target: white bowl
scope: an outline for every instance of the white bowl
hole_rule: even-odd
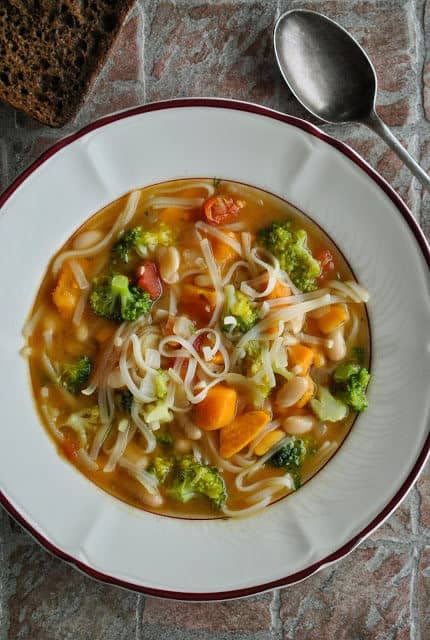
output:
[[[47,548],[96,578],[156,595],[185,599],[203,600],[236,597],[294,583],[348,553],[398,506],[416,479],[429,453],[430,373],[429,328],[430,324],[429,247],[411,214],[393,190],[354,151],[304,121],[247,103],[210,99],[192,99],[153,104],[104,118],[54,145],[0,197],[1,217],[0,289],[3,293],[1,321],[0,405],[3,409],[0,442],[0,479],[3,505]],[[323,227],[347,257],[360,282],[370,288],[371,300],[368,306],[372,337],[372,380],[369,390],[370,409],[358,418],[343,446],[320,473],[294,494],[248,519],[195,521],[164,517],[131,508],[99,489],[60,456],[39,421],[30,392],[26,361],[17,355],[22,345],[21,330],[50,257],[79,225],[100,208],[131,189],[168,179],[213,175],[255,185],[290,201]]]

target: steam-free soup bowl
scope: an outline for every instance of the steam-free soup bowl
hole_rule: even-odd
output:
[[[97,579],[157,595],[181,599],[207,600],[236,597],[294,583],[347,554],[389,516],[413,485],[429,454],[430,374],[430,327],[429,247],[411,214],[392,188],[352,150],[306,122],[251,104],[214,99],[188,99],[149,105],[106,117],[54,145],[0,197],[1,215],[0,290],[4,293],[1,318],[2,354],[0,365],[0,399],[3,423],[0,432],[0,479],[2,504],[47,548]],[[20,333],[50,258],[78,226],[99,209],[131,189],[170,179],[205,176],[231,179],[259,187],[288,200],[324,228],[344,254],[360,282],[370,290],[371,366],[372,380],[368,392],[370,408],[358,418],[339,451],[318,474],[295,493],[247,519],[190,520],[160,516],[130,507],[98,488],[59,455],[37,416],[31,393],[26,361],[18,354],[24,342]]]

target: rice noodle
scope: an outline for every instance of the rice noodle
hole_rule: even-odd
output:
[[[47,424],[53,435],[57,439],[62,442],[64,441],[64,436],[61,432],[57,427],[54,419],[48,406],[44,404],[41,405],[41,410],[46,420]]]
[[[258,248],[253,248],[250,252],[250,256],[256,265],[263,268],[263,269],[267,274],[267,283],[265,288],[261,292],[252,287],[252,281],[242,282],[241,287],[242,292],[254,299],[262,298],[268,296],[274,289],[279,271],[279,261],[274,256],[264,249]],[[264,255],[272,262],[266,262],[262,259],[258,257],[258,252]]]
[[[201,208],[204,202],[203,198],[160,197],[157,197],[150,201],[150,204],[153,209],[161,209],[169,207],[179,208],[184,209],[194,209]]]
[[[90,457],[85,449],[80,448],[77,453],[77,459],[80,464],[90,471],[95,471],[99,469],[99,465]]]
[[[207,224],[202,221],[195,222],[195,229],[204,231],[208,235],[212,236],[231,247],[239,256],[242,256],[242,249],[240,243],[236,240],[227,234],[221,231],[215,227]]]
[[[210,432],[206,432],[203,437],[206,437],[206,441],[207,445],[215,464],[219,469],[228,471],[234,473],[238,473],[243,471],[243,467],[233,464],[219,455],[216,445],[214,441],[214,435]]]
[[[129,423],[127,422],[127,427],[123,430],[118,429],[117,439],[113,447],[107,462],[103,469],[104,473],[110,473],[115,469],[116,465],[123,454],[127,445],[128,439],[128,435],[130,427]]]
[[[365,289],[353,281],[349,281],[343,282],[334,280],[327,283],[327,286],[343,294],[346,298],[350,298],[354,302],[359,303],[363,302],[366,303],[369,299],[369,294],[366,289]]]
[[[360,326],[360,321],[358,315],[354,312],[350,311],[350,326],[346,340],[347,350],[349,351],[352,347],[352,346],[356,339]]]
[[[57,372],[52,362],[45,351],[41,356],[41,360],[44,367],[45,371],[52,381],[55,382],[57,381],[59,377]]]
[[[311,344],[322,345],[331,348],[333,345],[333,339],[325,338],[317,336],[312,336],[301,332],[296,335],[298,340],[307,344]]]
[[[36,312],[28,319],[24,326],[22,331],[22,335],[26,338],[30,337],[34,330],[44,314],[46,309],[44,305],[40,305]]]
[[[229,283],[230,283],[234,274],[237,269],[242,268],[246,268],[249,272],[249,267],[248,263],[242,260],[239,260],[232,264],[226,274],[222,280],[222,285],[224,286]]]
[[[81,290],[85,290],[89,288],[89,283],[82,268],[82,267],[76,259],[70,259],[69,264],[71,269],[75,280]]]
[[[232,357],[233,364],[241,357],[242,351],[247,342],[261,337],[261,333],[275,325],[279,321],[287,322],[298,315],[331,303],[331,296],[328,294],[315,299],[293,305],[273,311],[261,321],[254,326],[251,330],[244,334],[237,344]]]
[[[136,464],[128,460],[126,456],[122,456],[118,461],[118,465],[123,468],[143,486],[149,494],[159,496],[160,494],[158,488],[158,482],[156,478],[143,469],[141,465]]]
[[[132,420],[146,440],[146,445],[142,452],[147,453],[151,453],[155,449],[156,445],[156,439],[152,431],[142,419],[140,416],[140,405],[135,400],[132,405],[131,414]]]
[[[284,306],[288,306],[299,303],[320,298],[322,296],[330,293],[330,288],[324,288],[319,290],[306,293],[302,294],[302,293],[285,297],[275,298],[271,300],[266,301],[270,308],[275,308]]]
[[[253,439],[249,445],[249,451],[252,452],[255,448],[262,440],[266,434],[276,429],[280,426],[280,420],[274,420],[267,423],[267,424],[258,435]]]
[[[72,323],[76,326],[80,324],[87,302],[89,293],[89,289],[84,289],[82,293],[75,308],[72,319]]]
[[[252,275],[255,276],[257,275],[257,266],[255,262],[251,253],[251,234],[248,232],[241,232],[241,238],[242,248],[244,256],[247,262]]]
[[[217,299],[214,311],[210,320],[209,326],[213,326],[219,318],[224,302],[224,295],[222,289],[222,284],[219,270],[215,261],[211,247],[207,239],[200,240],[201,249],[208,268],[209,274],[211,278],[217,295]]]
[[[130,194],[124,210],[118,217],[115,223],[108,234],[98,243],[88,248],[82,249],[69,250],[62,253],[55,259],[52,269],[53,276],[56,276],[63,263],[68,260],[78,258],[91,257],[96,255],[108,246],[110,242],[118,237],[119,233],[131,220],[135,214],[140,197],[140,191],[135,191]]]

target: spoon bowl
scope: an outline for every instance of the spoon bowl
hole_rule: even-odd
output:
[[[334,21],[319,13],[307,10],[292,10],[282,14],[275,25],[274,36],[274,45],[277,62],[286,83],[299,102],[312,114],[324,122],[339,124],[353,122],[365,124],[386,141],[426,189],[430,189],[430,178],[400,143],[376,112],[377,78],[373,65],[363,48],[348,32]]]

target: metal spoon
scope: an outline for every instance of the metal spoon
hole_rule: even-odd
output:
[[[334,124],[352,122],[362,123],[369,127],[383,139],[399,157],[424,187],[430,190],[430,178],[400,143],[375,111],[377,80],[374,67],[366,53],[356,40],[344,29],[335,22],[319,13],[306,10],[292,10],[281,15],[276,24],[274,32],[274,44],[277,61],[282,74],[291,91],[302,105],[315,116],[326,122]]]

